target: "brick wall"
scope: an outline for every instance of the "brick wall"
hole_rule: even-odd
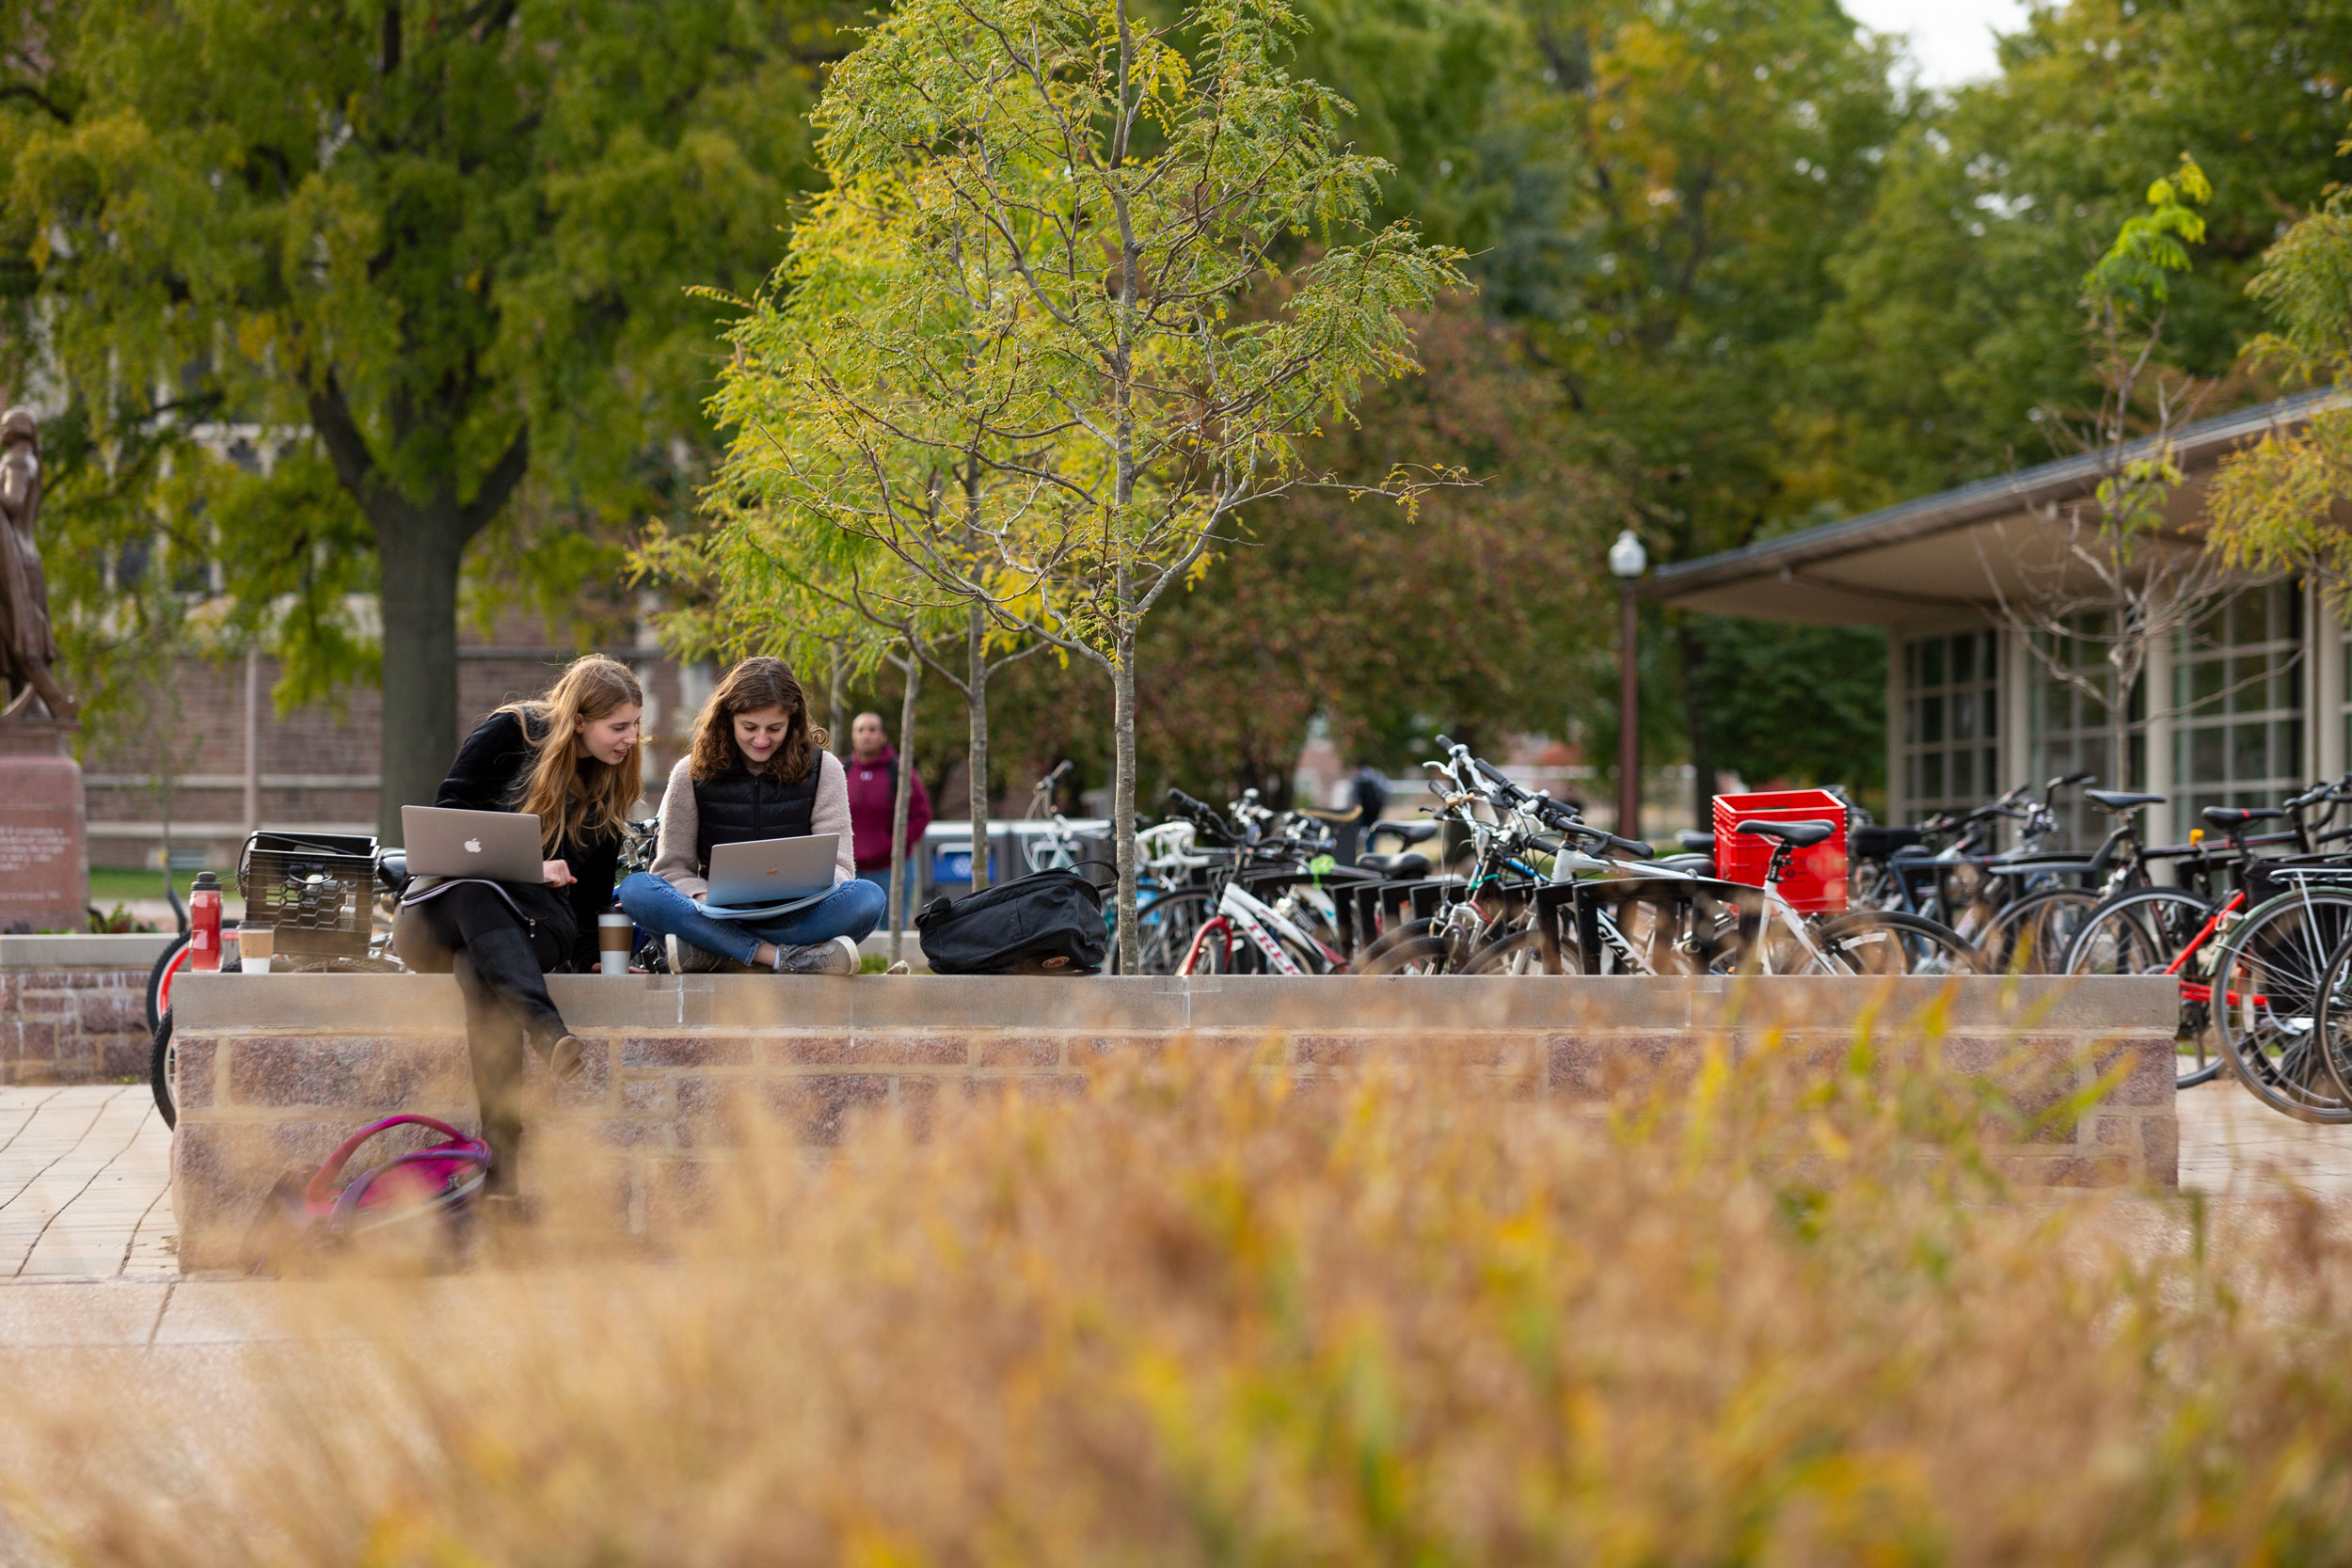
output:
[[[1311,1080],[1389,1053],[1467,1064],[1473,1072],[1597,1109],[1628,1078],[1695,1072],[1707,1038],[1728,1030],[1737,1050],[1773,1029],[1802,1047],[1842,1053],[1864,1006],[1879,1002],[1881,1037],[1901,1038],[1886,1022],[1931,1005],[1943,1006],[1946,1063],[1992,1081],[2026,1112],[2049,1106],[2117,1067],[2122,1080],[2090,1116],[2035,1130],[2003,1156],[2020,1182],[2059,1188],[2176,1181],[2171,1044],[2178,997],[2163,978],[1963,983],[1767,980],[1740,994],[1741,1014],[1726,1025],[1724,982],[1534,980],[806,979],[556,976],[551,985],[569,1022],[591,1046],[587,1070],[573,1085],[545,1085],[544,1124],[595,1148],[598,1188],[633,1229],[660,1228],[666,1201],[703,1183],[754,1118],[778,1118],[805,1145],[832,1148],[861,1111],[923,1117],[946,1096],[1076,1090],[1091,1065],[1112,1054],[1155,1052],[1180,1037],[1210,1050],[1267,1051]],[[366,1118],[409,1109],[467,1124],[475,1111],[454,984],[435,976],[218,976],[185,982],[175,995],[181,1117],[173,1161],[183,1259],[191,1269],[227,1266],[262,1192],[286,1169],[308,1169]],[[541,1179],[526,1159],[526,1189]]]
[[[168,939],[156,936],[102,937],[0,937],[0,1085],[99,1084],[148,1074],[151,1041],[144,1016],[145,990],[151,967]]]
[[[245,663],[188,658],[176,671],[167,709],[141,709],[134,721],[94,722],[82,743],[92,866],[138,866],[152,863],[165,805],[154,781],[160,770],[176,780],[169,804],[176,849],[206,849],[215,865],[230,866],[243,839],[246,696]],[[373,832],[376,819],[382,700],[373,687],[347,688],[337,699],[278,716],[269,695],[279,674],[276,660],[261,660],[260,797],[262,824]],[[460,640],[458,735],[504,702],[542,692],[571,655],[548,646],[545,629],[527,618],[512,618],[485,639],[470,632]],[[692,715],[683,710],[701,689],[682,690],[679,668],[645,649],[608,648],[632,664],[648,687],[647,779],[656,792],[677,754],[673,729]],[[174,736],[169,769],[159,769],[158,721]]]

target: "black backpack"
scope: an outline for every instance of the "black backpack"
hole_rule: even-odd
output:
[[[1108,950],[1100,888],[1074,870],[1054,869],[1032,874],[958,899],[936,898],[915,917],[925,960],[935,974],[946,974],[1035,973],[1079,974],[1099,972]]]

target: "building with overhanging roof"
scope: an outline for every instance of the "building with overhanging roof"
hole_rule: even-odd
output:
[[[1884,626],[1886,633],[1888,819],[1904,822],[1939,809],[1978,804],[2013,784],[2088,769],[2120,788],[2106,709],[2056,678],[1999,612],[2004,595],[2015,604],[2064,545],[2049,509],[2094,493],[2104,467],[2096,457],[2077,455],[1728,551],[1661,567],[1645,587],[1646,596],[1695,611],[1784,622]],[[2131,709],[2129,784],[2170,796],[2148,824],[2156,837],[2176,840],[2207,804],[2269,804],[2312,778],[2344,772],[2352,703],[2347,694],[2345,630],[2311,584],[2242,574],[2197,624],[2153,642]],[[2222,457],[2351,394],[2328,388],[2191,424],[2174,438],[2183,473],[2154,547],[2200,548],[2206,491]]]

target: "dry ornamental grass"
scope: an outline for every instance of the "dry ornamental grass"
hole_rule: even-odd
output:
[[[2334,1216],[2311,1207],[2204,1213],[2187,1199],[2011,1201],[1977,1138],[2000,1117],[1969,1085],[1866,1038],[1835,1063],[1712,1058],[1693,1084],[1625,1093],[1604,1116],[1579,1115],[1440,1071],[1375,1070],[1317,1083],[1182,1054],[1100,1070],[1083,1098],[988,1101],[940,1116],[923,1137],[876,1122],[824,1165],[771,1144],[733,1164],[702,1225],[664,1257],[575,1255],[423,1283],[361,1278],[277,1289],[305,1315],[306,1338],[259,1357],[237,1409],[167,1413],[156,1394],[74,1378],[9,1411],[10,1517],[66,1560],[98,1564],[1360,1563],[2317,1562],[2352,1559],[2352,1334],[2344,1319],[2347,1242]]]

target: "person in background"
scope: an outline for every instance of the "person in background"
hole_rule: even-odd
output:
[[[1372,825],[1381,818],[1389,800],[1384,776],[1367,761],[1359,764],[1352,779],[1352,796],[1356,815],[1340,831],[1342,862],[1352,863],[1369,848]]]
[[[859,879],[888,888],[890,871],[892,834],[899,760],[888,740],[881,715],[870,711],[858,714],[851,723],[851,754],[847,768],[850,812],[853,829],[855,868]],[[907,886],[901,895],[900,929],[906,925],[913,894],[913,870],[923,834],[931,818],[931,808],[922,779],[913,776],[907,828]]]

